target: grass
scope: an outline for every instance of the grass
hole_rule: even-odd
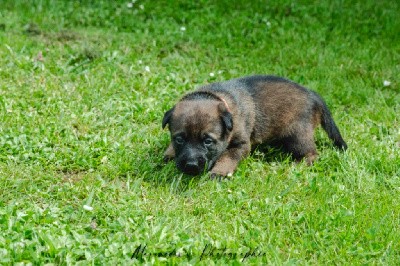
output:
[[[240,1],[234,4],[229,1],[138,1],[128,8],[128,2],[108,1],[7,1],[0,2],[0,264],[38,265],[47,264],[134,264],[139,262],[150,264],[294,264],[371,264],[396,265],[400,260],[400,124],[398,116],[400,112],[400,40],[399,3],[395,1],[271,1]],[[284,76],[317,91],[324,97],[349,147],[345,154],[335,150],[321,129],[316,135],[320,157],[312,167],[294,163],[277,151],[256,152],[241,163],[232,180],[220,183],[208,180],[207,175],[192,178],[181,174],[172,163],[163,165],[162,154],[169,141],[169,134],[161,129],[162,115],[182,94],[202,84],[257,73]],[[144,252],[131,257],[141,244]],[[388,86],[383,85],[385,80],[392,83]]]

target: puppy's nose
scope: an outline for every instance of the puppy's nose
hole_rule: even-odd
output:
[[[185,172],[189,174],[194,175],[198,174],[200,172],[200,168],[197,162],[195,161],[190,161],[185,164]]]

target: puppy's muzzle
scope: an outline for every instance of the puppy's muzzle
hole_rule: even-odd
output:
[[[202,156],[192,156],[194,157],[185,158],[187,159],[183,160],[177,164],[181,171],[187,174],[192,175],[197,175],[201,173],[205,170],[206,160],[206,158]]]

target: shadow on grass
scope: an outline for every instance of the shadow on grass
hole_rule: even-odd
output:
[[[173,161],[167,162],[163,161],[164,146],[161,144],[154,146],[153,145],[142,149],[139,154],[134,155],[131,150],[123,154],[116,155],[118,161],[114,162],[116,172],[109,174],[123,179],[129,176],[135,179],[141,179],[155,187],[161,187],[168,188],[171,192],[179,194],[196,187],[206,182],[218,182],[218,180],[211,180],[209,173],[205,173],[195,176],[186,175],[179,171]],[[266,164],[274,163],[283,164],[295,161],[290,154],[286,152],[281,148],[271,145],[263,144],[254,147],[250,155],[251,159],[258,160]],[[334,148],[329,140],[321,139],[317,139],[317,146],[319,150]]]
[[[277,144],[278,145],[272,144],[260,144],[253,148],[250,156],[261,160],[267,163],[275,162],[282,163],[288,161],[288,160],[293,162],[295,161],[291,153],[285,151],[281,145]],[[326,149],[335,149],[335,148],[331,141],[327,139],[323,139],[317,138],[315,142],[317,147],[317,152]]]
[[[255,159],[259,160],[265,163],[270,163],[274,162],[281,163],[288,161],[292,161],[291,154],[286,152],[282,148],[278,146],[274,146],[267,144],[262,144],[255,146],[252,150],[250,156]]]
[[[135,177],[140,178],[144,181],[158,187],[169,187],[171,192],[172,191],[179,194],[196,187],[206,182],[217,182],[229,180],[225,178],[218,179],[211,179],[208,172],[195,176],[186,175],[178,170],[174,161],[166,162],[163,161],[163,150],[151,150],[149,147],[143,154],[142,158],[137,158],[135,164],[136,166],[129,171],[125,172],[125,174],[130,174]],[[272,148],[267,146],[258,147],[249,155],[257,160],[261,160],[266,163],[273,162],[280,162],[282,163],[288,161],[288,154],[279,149]]]

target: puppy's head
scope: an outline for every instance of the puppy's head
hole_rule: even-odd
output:
[[[226,149],[229,143],[229,140],[233,126],[232,116],[225,103],[215,99],[198,99],[184,99],[171,109],[165,113],[162,123],[163,129],[168,123],[171,136],[171,140],[175,153],[175,161],[178,169],[187,174],[196,175],[201,173],[206,170],[210,170],[216,161]]]

